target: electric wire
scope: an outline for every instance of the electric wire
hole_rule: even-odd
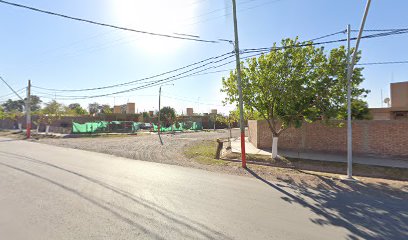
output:
[[[76,21],[84,22],[86,23],[112,28],[121,30],[134,32],[144,34],[161,37],[171,38],[185,40],[201,42],[210,43],[219,43],[218,41],[201,39],[195,38],[190,38],[186,37],[167,34],[158,33],[141,30],[125,27],[118,26],[106,23],[99,22],[91,20],[75,17],[70,16],[63,14],[58,13],[29,6],[11,2],[0,0],[0,4],[1,3],[16,7],[26,9],[33,11],[50,15],[64,18]]]
[[[227,58],[233,57],[233,52],[228,52],[217,56],[208,58],[176,69],[165,72],[148,77],[143,78],[132,81],[122,83],[99,87],[92,88],[76,89],[59,89],[42,87],[33,85],[32,87],[34,88],[58,92],[77,92],[88,91],[99,90],[116,87],[125,86],[131,84],[148,80],[159,77],[191,67],[205,62],[227,56]],[[214,62],[209,62],[212,63]]]

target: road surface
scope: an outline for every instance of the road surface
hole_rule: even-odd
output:
[[[228,175],[177,166],[134,160],[80,150],[64,148],[31,142],[0,138],[0,239],[203,239],[360,239],[375,235],[368,230],[358,229],[346,221],[341,219],[336,212],[326,209],[319,209],[317,203],[309,198],[296,195],[292,190],[284,185],[271,183],[261,179]],[[396,233],[405,233],[406,229],[400,229]]]

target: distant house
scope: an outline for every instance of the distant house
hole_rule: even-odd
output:
[[[373,120],[395,120],[404,119],[408,120],[408,81],[404,82],[392,83],[390,84],[391,96],[389,106],[385,108],[370,108],[370,112],[373,117]]]

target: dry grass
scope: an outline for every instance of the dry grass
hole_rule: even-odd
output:
[[[184,153],[188,158],[193,159],[198,162],[202,164],[213,165],[226,165],[227,163],[226,161],[220,160],[215,159],[215,155],[217,147],[217,142],[215,141],[203,141],[198,144],[194,144],[184,149]]]

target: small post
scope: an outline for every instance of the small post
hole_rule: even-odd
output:
[[[26,133],[27,139],[29,139],[31,135],[31,102],[30,98],[31,98],[30,94],[31,90],[31,82],[32,81],[28,80],[27,92],[26,107]]]

